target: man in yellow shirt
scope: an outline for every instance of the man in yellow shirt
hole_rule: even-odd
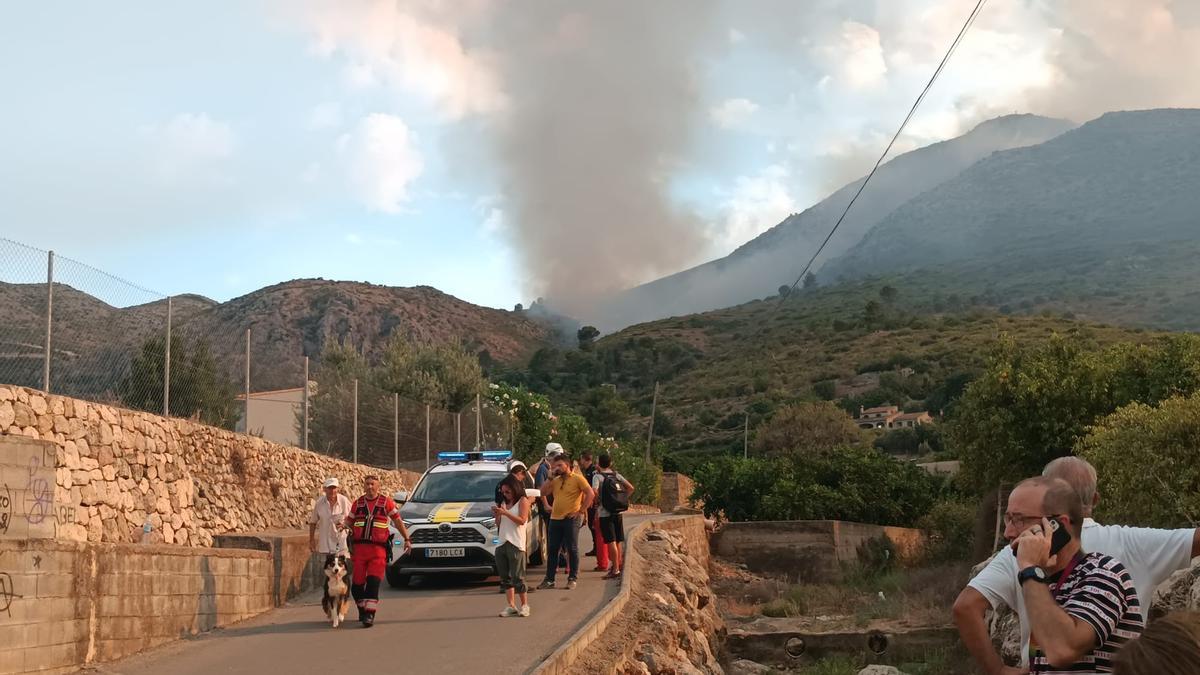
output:
[[[549,545],[546,577],[538,589],[554,589],[560,549],[566,548],[569,563],[567,589],[575,589],[579,563],[577,534],[588,507],[594,502],[595,492],[581,473],[572,470],[570,459],[563,453],[554,459],[552,465],[552,478],[542,485],[543,494],[554,498],[547,535]]]

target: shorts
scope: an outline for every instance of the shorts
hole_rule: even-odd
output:
[[[360,585],[365,583],[367,577],[383,578],[386,572],[387,560],[387,552],[384,546],[372,543],[360,542],[355,545],[352,555],[353,569],[353,578],[352,583]]]
[[[504,542],[495,550],[496,565],[501,589],[513,588],[516,592],[521,593],[526,591],[525,581],[526,563],[526,554],[510,542]]]
[[[600,517],[600,529],[601,535],[605,542],[612,543],[619,543],[625,541],[624,535],[623,514],[618,513],[613,515],[605,516]]]

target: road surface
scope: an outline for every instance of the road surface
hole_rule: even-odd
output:
[[[557,589],[537,591],[529,596],[532,615],[527,618],[498,618],[505,603],[494,578],[485,582],[415,577],[410,589],[398,590],[384,587],[375,627],[365,630],[354,619],[354,608],[341,628],[332,629],[322,614],[319,594],[303,597],[287,606],[233,626],[162,647],[97,669],[101,672],[124,675],[196,675],[221,674],[273,675],[346,672],[356,664],[376,672],[476,674],[480,673],[524,674],[539,664],[618,592],[618,582],[601,580],[602,572],[592,572],[596,558],[581,557],[581,572],[577,589],[565,591],[566,574],[560,568]],[[544,566],[528,570],[527,582],[532,588],[544,577]],[[584,529],[580,534],[580,554],[590,549],[591,538]],[[627,531],[646,516],[626,516]]]

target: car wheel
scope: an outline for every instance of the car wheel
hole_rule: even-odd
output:
[[[389,566],[386,570],[386,576],[389,586],[395,589],[403,589],[408,587],[411,577],[409,574],[402,574],[397,571],[393,567]]]

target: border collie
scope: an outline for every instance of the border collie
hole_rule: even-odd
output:
[[[347,571],[345,555],[327,555],[324,567],[325,578],[322,605],[324,611],[332,623],[332,628],[337,628],[344,619],[350,602],[349,586],[346,579]]]

